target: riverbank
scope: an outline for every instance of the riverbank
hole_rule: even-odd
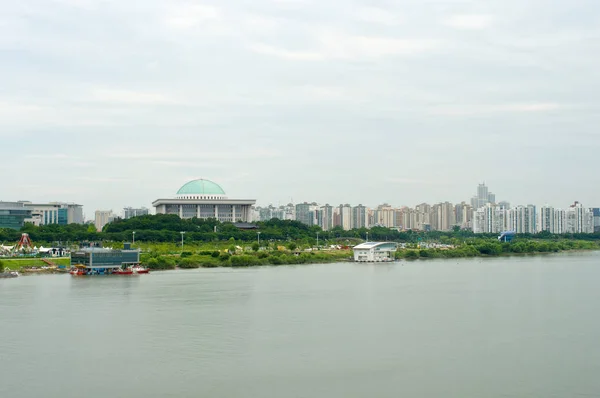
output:
[[[33,272],[35,273],[46,272],[51,273],[53,270],[52,266],[46,263],[40,258],[0,258],[0,262],[4,265],[6,271]],[[69,267],[70,263],[70,258],[62,257],[64,258],[48,258],[49,261],[57,266],[64,266]]]

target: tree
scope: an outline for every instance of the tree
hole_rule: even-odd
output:
[[[258,243],[256,242],[254,242],[251,247],[254,252],[258,252],[258,251],[260,247]]]
[[[4,272],[5,267],[3,262],[0,259],[0,273]]]
[[[292,242],[291,241],[288,245],[288,249],[292,251],[296,249],[297,247],[296,243]]]

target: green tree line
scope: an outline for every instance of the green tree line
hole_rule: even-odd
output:
[[[59,225],[55,224],[39,226],[27,224],[19,231],[7,229],[0,229],[0,242],[17,242],[22,232],[28,233],[35,244],[59,242],[100,241],[131,241],[135,230],[135,240],[141,242],[179,242],[181,238],[180,232],[186,232],[184,238],[186,242],[196,241],[203,242],[234,240],[248,242],[257,240],[257,232],[260,231],[260,239],[271,241],[294,241],[314,246],[318,235],[322,245],[326,241],[330,243],[357,242],[366,239],[368,233],[369,240],[403,242],[414,243],[431,241],[458,245],[487,239],[495,240],[498,234],[475,234],[471,231],[456,229],[448,232],[436,231],[425,232],[421,231],[400,231],[383,227],[363,228],[346,231],[339,226],[325,232],[319,226],[309,226],[296,221],[274,219],[256,223],[258,230],[245,230],[237,228],[233,223],[222,223],[214,219],[182,219],[175,215],[146,215],[125,220],[119,219],[105,226],[102,232],[97,232],[93,225]],[[518,234],[514,240],[545,240],[549,241],[570,240],[600,241],[600,233],[556,235],[545,232],[535,234]]]

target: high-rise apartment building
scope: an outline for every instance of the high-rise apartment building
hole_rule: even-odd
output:
[[[594,229],[594,218],[592,209],[585,208],[577,201],[565,210],[565,225],[564,229],[565,233],[593,233]]]
[[[317,203],[312,203],[304,202],[295,206],[296,220],[307,225],[313,226],[317,224],[317,214],[319,210]]]
[[[593,218],[594,232],[600,232],[600,208],[592,208],[591,211],[592,209]]]
[[[484,183],[478,185],[477,191],[477,195],[471,199],[471,205],[475,210],[489,203],[496,203],[496,195],[491,192],[489,192],[488,188]]]
[[[350,230],[352,227],[352,209],[350,205],[349,204],[339,205],[340,222],[340,226],[345,230]]]
[[[332,205],[327,204],[320,207],[317,217],[317,223],[325,232],[333,228],[334,209]]]
[[[515,232],[519,234],[525,233],[534,234],[537,232],[537,218],[536,207],[533,205],[528,205],[526,206],[518,206],[509,210],[508,215],[509,223],[508,221],[507,229]]]
[[[375,224],[379,226],[383,226],[389,228],[395,227],[395,223],[396,219],[395,214],[395,209],[388,204],[379,205],[375,211]]]
[[[107,210],[105,211],[101,210],[97,210],[95,213],[95,221],[94,223],[97,230],[98,231],[102,231],[105,225],[115,220],[116,216],[114,214],[112,210]]]
[[[473,210],[473,221],[472,219],[473,231],[476,233],[499,233],[505,231],[507,222],[506,218],[507,216],[507,211],[497,206],[490,203],[488,203],[484,206]]]
[[[369,228],[367,213],[368,215],[368,209],[360,203],[359,205],[352,208],[352,228],[354,229],[365,228]]]
[[[455,209],[453,204],[448,202],[436,204],[432,208],[432,212],[430,217],[432,230],[445,231],[450,231],[456,223]]]

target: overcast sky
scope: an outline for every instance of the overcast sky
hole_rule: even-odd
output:
[[[187,180],[203,177],[220,183],[231,198],[256,198],[261,205],[308,201],[376,205],[385,202],[398,206],[428,202],[469,200],[484,179],[497,198],[516,204],[551,204],[564,208],[577,199],[587,206],[600,206],[599,162],[600,4],[598,0],[225,0],[194,1],[164,0],[0,0],[0,169],[2,173],[0,200],[71,201],[83,204],[89,218],[97,208],[119,211],[125,206],[150,206],[153,199],[171,197]]]

